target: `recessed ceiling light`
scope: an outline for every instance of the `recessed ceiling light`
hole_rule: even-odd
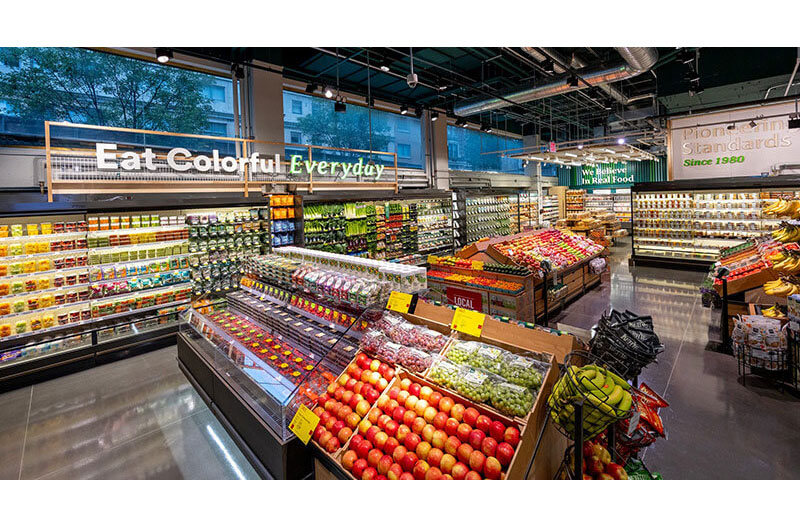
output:
[[[163,64],[169,62],[173,57],[173,53],[171,49],[167,48],[156,48],[156,57],[158,62]]]

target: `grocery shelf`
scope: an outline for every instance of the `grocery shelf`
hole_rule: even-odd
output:
[[[59,291],[71,291],[77,289],[88,289],[90,282],[72,285],[67,285],[40,290],[27,291],[0,297],[0,302],[10,300],[15,298],[54,292]]]
[[[191,226],[187,224],[178,224],[176,225],[163,225],[146,227],[142,227],[118,229],[112,229],[91,231],[87,231],[89,238],[95,238],[98,236],[104,236],[112,234],[132,234],[146,232],[155,232],[168,231],[182,229],[187,229]]]
[[[138,251],[152,249],[158,249],[164,247],[170,247],[188,242],[189,238],[185,238],[167,241],[142,243],[111,246],[95,247],[87,248],[90,254],[96,254],[134,248]],[[164,255],[168,257],[172,255]]]
[[[16,279],[40,276],[57,273],[77,272],[89,269],[89,266],[82,266],[80,267],[62,268],[43,271],[19,274],[9,274],[4,276],[0,276],[0,280],[9,279]]]
[[[56,251],[18,255],[11,255],[4,257],[0,257],[0,261],[9,261],[22,259],[26,259],[46,257],[50,257],[58,255],[63,256],[77,254],[87,254],[88,248],[80,249],[61,251]]]
[[[118,264],[139,263],[147,263],[155,261],[160,261],[166,258],[175,257],[179,258],[184,257],[188,257],[205,254],[205,252],[194,252],[178,254],[171,254],[158,257],[152,257],[144,259],[136,259],[93,264],[86,267],[90,268],[94,268]]]
[[[57,305],[55,304],[47,307],[39,308],[32,310],[28,310],[20,312],[16,312],[3,315],[0,315],[0,320],[16,317],[24,317],[30,315],[30,314],[41,313],[49,311],[61,310],[67,308],[75,306],[89,304],[91,300],[87,299],[87,300],[78,301],[71,303]]]
[[[178,282],[153,288],[146,288],[117,293],[112,295],[100,297],[93,297],[89,299],[92,301],[102,301],[110,299],[115,299],[124,295],[145,294],[152,294],[161,293],[161,292],[183,284],[187,284],[191,282],[191,280],[184,280]]]
[[[333,322],[324,319],[294,306],[289,303],[267,294],[245,286],[240,286],[240,289],[252,295],[260,300],[266,300],[282,307],[298,315],[300,315],[337,331],[343,334],[348,332],[349,328]],[[353,335],[360,335],[360,333],[353,330]]]
[[[189,271],[191,268],[179,268],[177,269],[172,269],[163,271],[155,272],[144,274],[135,274],[127,275],[123,277],[117,277],[113,278],[101,279],[97,281],[90,280],[88,284],[98,285],[133,278],[147,278],[168,273],[179,271]]]
[[[53,233],[49,234],[25,235],[10,237],[0,237],[0,244],[8,242],[40,241],[54,239],[61,239],[66,238],[77,239],[86,238],[87,231],[74,231],[76,232]]]

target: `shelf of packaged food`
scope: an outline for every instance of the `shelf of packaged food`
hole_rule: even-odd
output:
[[[0,302],[11,300],[15,298],[24,297],[32,295],[55,292],[58,291],[71,291],[75,289],[86,289],[89,285],[89,283],[81,283],[83,284],[67,285],[39,290],[26,291],[5,296],[0,296]]]
[[[35,360],[38,360],[92,346],[91,332],[78,336],[65,336],[60,340],[72,340],[74,343],[70,346],[62,348],[55,347],[47,353],[35,354],[27,354],[23,356],[14,357],[0,361],[0,369],[7,367],[11,365],[16,366]],[[27,346],[21,346],[16,350],[18,351],[37,346],[35,343]]]
[[[119,264],[138,263],[143,264],[155,261],[159,261],[168,258],[178,258],[196,256],[205,254],[205,252],[189,252],[191,253],[173,254],[156,257],[152,257],[144,259],[135,259],[93,264],[87,267],[91,269],[111,265]]]
[[[150,288],[146,288],[134,290],[131,290],[101,297],[91,297],[90,300],[95,301],[102,301],[111,299],[116,300],[116,298],[126,295],[139,294],[146,294],[148,295],[160,293],[164,290],[168,290],[176,286],[192,283],[190,279],[188,280],[184,280],[166,285]]]
[[[187,229],[191,226],[187,224],[178,224],[174,225],[164,225],[144,227],[137,227],[121,229],[109,229],[103,230],[87,231],[89,238],[94,238],[98,236],[104,236],[112,234],[122,235],[127,234],[133,234],[147,232],[159,232],[183,229]]]
[[[701,253],[716,254],[717,249],[709,249],[694,247],[695,246],[682,248],[683,247],[665,246],[649,244],[639,245],[637,240],[636,248],[638,253],[639,248],[645,249],[656,250],[676,251],[683,252]]]
[[[91,301],[87,300],[78,301],[71,303],[61,304],[59,305],[55,304],[47,307],[39,308],[32,310],[28,310],[20,312],[13,312],[8,314],[0,315],[0,320],[15,317],[22,317],[27,316],[31,314],[40,313],[48,311],[58,310],[70,307],[80,305],[87,304]]]
[[[3,257],[0,257],[0,261],[4,262],[9,261],[34,258],[49,257],[58,255],[65,256],[63,255],[84,254],[88,252],[88,247],[83,249],[79,249],[63,251],[44,252],[19,255],[11,255]]]
[[[98,280],[91,280],[90,278],[89,284],[96,285],[100,285],[111,282],[133,278],[141,279],[148,278],[155,276],[178,271],[187,271],[191,268],[183,268],[167,270],[143,274],[132,274],[121,277],[107,278],[102,279]]]
[[[32,235],[25,235],[9,237],[0,237],[0,244],[12,242],[39,241],[54,239],[77,239],[86,238],[87,232],[69,232]]]
[[[290,303],[267,294],[242,285],[240,285],[240,289],[254,296],[260,300],[265,300],[278,305],[296,314],[306,317],[311,320],[335,330],[343,334],[347,332],[349,328],[327,320],[316,315],[298,308]],[[360,335],[360,333],[354,331],[354,335]]]
[[[0,280],[11,279],[19,279],[31,277],[40,276],[57,273],[72,272],[77,272],[87,270],[90,268],[87,266],[82,266],[80,267],[65,268],[53,269],[42,271],[19,274],[9,274],[4,276],[0,276]]]
[[[88,248],[90,255],[99,254],[103,252],[122,250],[133,248],[137,251],[153,249],[158,249],[164,247],[170,247],[184,243],[188,243],[189,239],[187,236],[187,238],[165,241],[130,244],[113,246],[93,247]]]

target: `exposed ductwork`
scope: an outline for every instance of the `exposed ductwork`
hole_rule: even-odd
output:
[[[468,116],[509,106],[568,93],[586,88],[586,84],[580,83],[576,86],[571,86],[568,82],[568,75],[563,74],[544,84],[511,91],[496,97],[474,99],[457,104],[454,109],[457,116]],[[652,68],[658,60],[658,53],[655,48],[637,47],[617,47],[616,49],[626,62],[611,67],[598,69],[587,67],[581,68],[575,73],[590,85],[600,87],[613,82],[617,82],[632,78]],[[529,53],[529,48],[523,48]]]
[[[569,64],[573,67],[578,69],[587,67],[589,65],[574,53],[571,61],[567,61],[558,51],[552,48],[541,48],[542,52],[544,53],[556,62],[560,62],[563,64]],[[626,96],[609,84],[599,85],[596,87],[603,91],[612,98],[623,105],[627,105],[629,101]],[[562,67],[561,72],[565,71]]]

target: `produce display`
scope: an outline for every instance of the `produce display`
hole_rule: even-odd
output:
[[[556,383],[548,400],[551,420],[570,437],[574,437],[575,427],[575,403],[583,403],[583,426],[585,438],[590,439],[602,432],[612,423],[627,417],[633,404],[630,385],[622,378],[610,370],[597,365],[588,365],[580,367],[571,364],[569,355],[565,361],[567,367],[565,373]]]
[[[467,197],[466,202],[466,242],[470,243],[483,238],[508,235],[511,231],[510,206],[508,196],[485,196],[481,197]]]
[[[321,419],[312,436],[313,440],[323,449],[330,453],[334,453],[347,443],[356,430],[365,435],[371,431],[370,438],[383,449],[389,435],[376,427],[382,412],[373,406],[388,385],[395,377],[395,371],[388,365],[377,360],[372,360],[365,354],[359,354],[343,373],[333,382],[328,385],[326,393],[317,398],[317,405],[312,411]]]
[[[547,259],[553,269],[560,270],[600,253],[604,248],[585,237],[557,229],[546,229],[510,240],[493,244],[491,247],[518,264],[526,267],[532,271],[538,271],[542,269],[541,262]]]
[[[378,397],[376,404],[358,424],[358,433],[352,436],[341,457],[341,465],[358,480],[463,480],[502,479],[513,459],[520,440],[520,428],[491,418],[474,407],[467,407],[438,392],[435,387],[414,382],[410,379],[396,377],[385,394]]]
[[[629,311],[622,312],[612,309],[609,314],[601,317],[595,329],[595,333],[590,342],[589,356],[597,363],[607,366],[624,378],[631,379],[639,376],[643,368],[656,361],[657,355],[662,352],[664,348],[653,329],[652,316],[639,316]]]
[[[452,217],[452,199],[447,199],[423,200],[417,203],[417,220],[418,228],[417,232],[418,246],[418,251],[423,254],[440,252],[444,250],[452,250],[453,246]]]
[[[268,212],[269,224],[269,228],[271,247],[279,247],[295,244],[295,196],[286,194],[288,195],[270,195],[270,208]],[[259,209],[259,216],[262,220],[261,226],[263,232],[266,227],[264,220],[266,209]],[[262,236],[262,250],[265,249],[265,241],[263,233]]]
[[[458,283],[468,284],[475,287],[508,294],[513,294],[521,292],[524,288],[521,284],[495,279],[465,275],[433,270],[428,272],[428,277]]]
[[[428,369],[432,362],[433,355],[439,354],[447,342],[447,337],[440,333],[422,326],[411,324],[400,317],[386,312],[383,317],[374,323],[372,330],[365,334],[361,343],[362,349],[387,362],[402,366],[412,372],[421,373]]]
[[[612,462],[611,455],[606,446],[603,445],[599,442],[587,441],[582,445],[583,453],[583,472],[582,476],[583,480],[628,480],[628,476],[623,466],[619,464]]]
[[[516,233],[538,227],[538,194],[535,192],[521,192],[510,199],[511,233]]]

